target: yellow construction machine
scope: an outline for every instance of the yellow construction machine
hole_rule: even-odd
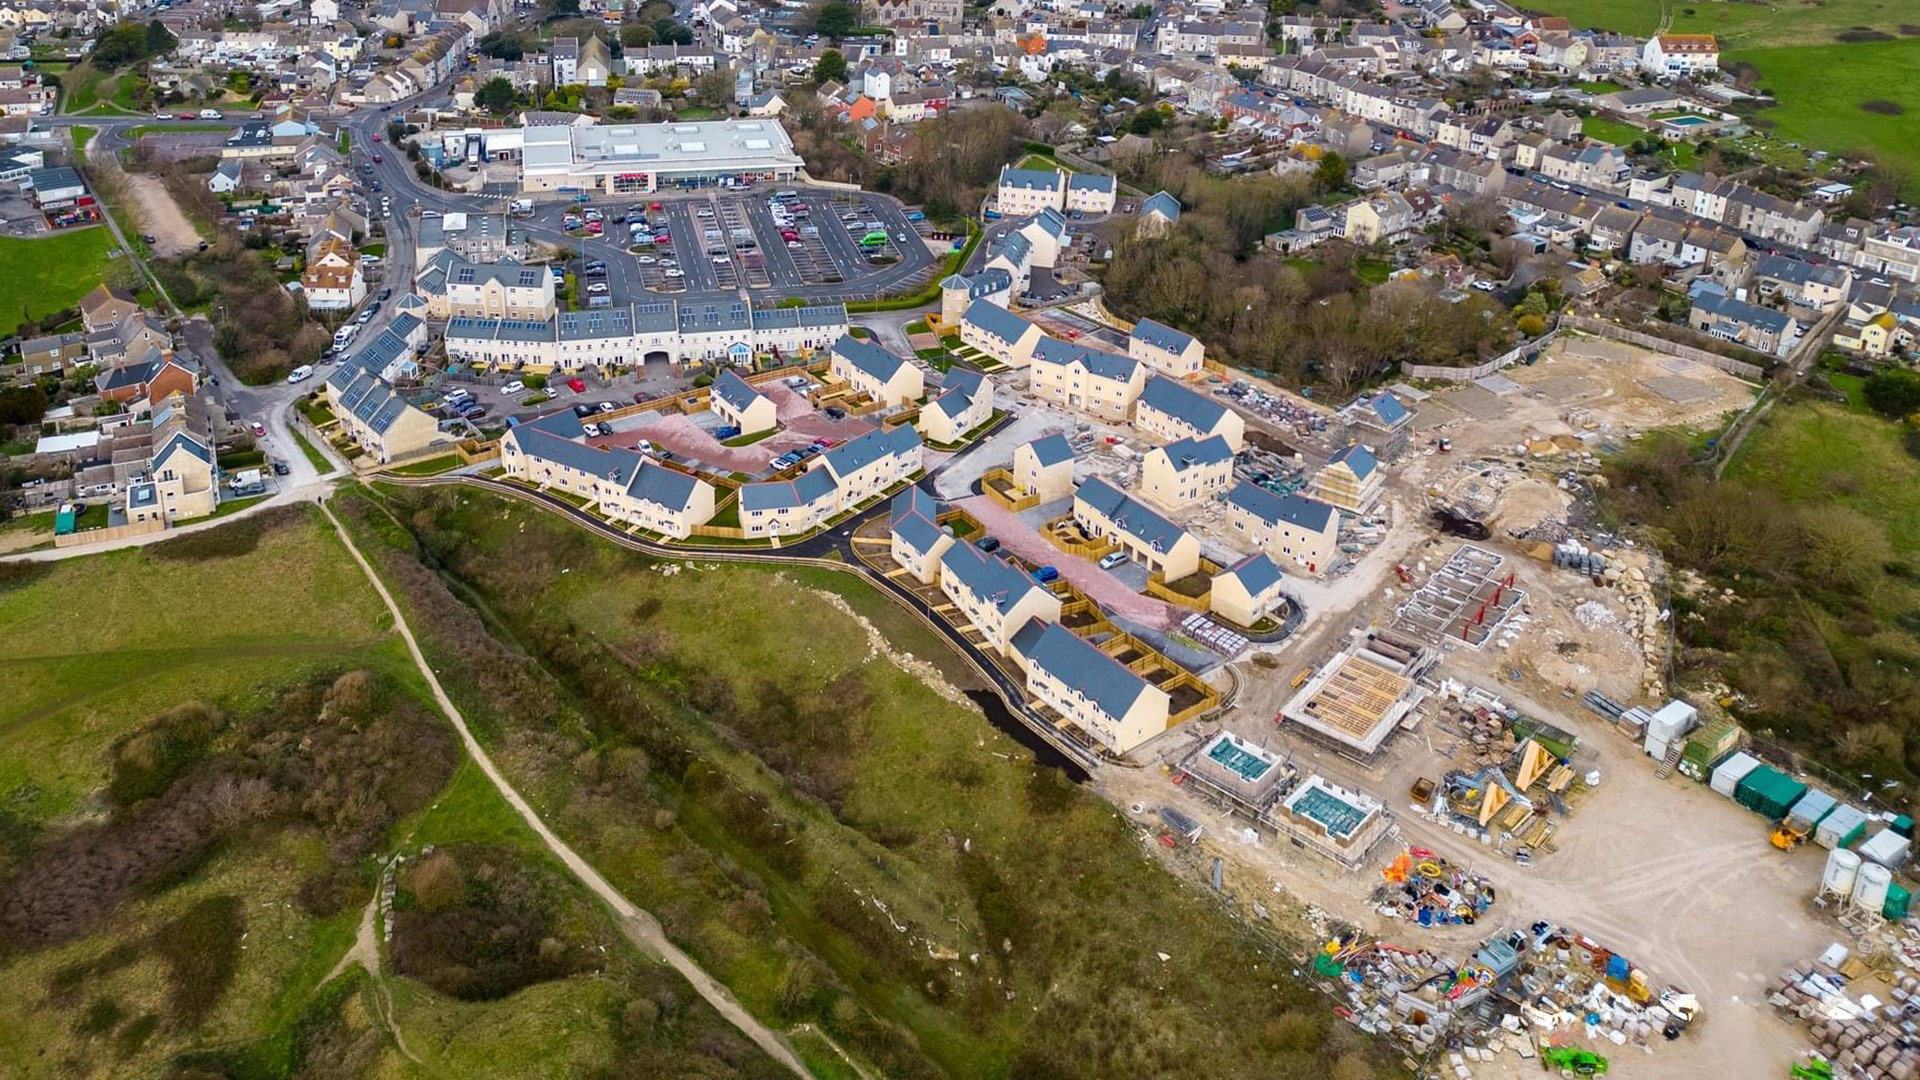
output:
[[[1785,852],[1793,852],[1800,843],[1804,842],[1807,836],[1807,830],[1791,820],[1787,820],[1780,823],[1771,834],[1770,841],[1774,847]]]

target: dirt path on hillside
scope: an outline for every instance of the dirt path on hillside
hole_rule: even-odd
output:
[[[633,904],[584,859],[554,833],[506,779],[474,737],[459,710],[448,697],[420,649],[396,601],[329,506],[322,504],[322,509],[390,613],[412,659],[441,710],[452,723],[468,753],[505,800],[570,872],[616,912],[622,933],[643,950],[663,959],[689,982],[697,993],[767,1054],[801,1078],[811,1077],[784,1039],[758,1021],[728,991],[666,937],[660,923],[650,913]]]
[[[123,172],[124,178],[138,205],[138,219],[142,228],[155,239],[148,247],[159,257],[172,257],[195,251],[201,238],[162,182],[152,176]]]

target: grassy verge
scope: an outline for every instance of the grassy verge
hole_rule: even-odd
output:
[[[428,476],[437,475],[459,467],[462,463],[458,455],[448,454],[385,470],[401,476]]]
[[[68,130],[75,149],[76,162],[85,165],[85,150],[87,145],[97,133],[97,128],[84,125],[77,125]]]
[[[206,123],[200,124],[146,125],[136,126],[127,130],[126,135],[129,140],[136,140],[150,134],[213,133],[222,133],[232,130],[232,125]]]
[[[752,445],[778,433],[780,429],[776,427],[757,432],[739,435],[722,441],[722,445],[729,447],[742,447]]]
[[[301,451],[320,476],[327,476],[336,470],[329,458],[312,444],[298,429],[290,429],[294,439]]]

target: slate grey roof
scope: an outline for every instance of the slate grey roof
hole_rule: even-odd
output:
[[[946,374],[942,393],[927,406],[940,412],[951,419],[960,415],[973,405],[984,390],[990,394],[990,384],[984,374],[971,369],[954,366]]]
[[[1003,615],[1014,608],[1028,593],[1042,589],[1029,575],[996,557],[980,551],[970,543],[955,543],[941,557],[942,572],[951,576],[977,597],[991,604]]]
[[[1232,565],[1219,576],[1236,578],[1251,596],[1257,596],[1283,579],[1283,574],[1263,552],[1255,552]]]
[[[1786,333],[1793,320],[1785,313],[1726,297],[1704,293],[1694,298],[1693,305],[1695,309],[1734,323],[1759,327],[1768,330],[1777,335]]]
[[[1176,472],[1182,472],[1195,467],[1230,462],[1234,456],[1231,448],[1223,436],[1213,435],[1197,440],[1188,436],[1159,448],[1165,453]]]
[[[1163,190],[1147,198],[1140,206],[1141,213],[1158,213],[1172,221],[1178,221],[1182,211],[1178,198]]]
[[[843,334],[833,345],[832,350],[834,354],[843,358],[854,368],[883,383],[890,381],[906,363],[902,359],[874,343],[858,339],[849,334]]]
[[[1140,364],[1132,358],[1121,354],[1109,352],[1046,336],[1034,348],[1034,362],[1065,367],[1078,362],[1090,373],[1109,380],[1130,381]]]
[[[1194,340],[1191,336],[1147,317],[1137,322],[1131,333],[1132,337],[1156,348],[1177,354],[1185,350]]]
[[[1034,170],[1003,167],[999,179],[999,185],[1028,190],[1042,190],[1053,191],[1059,189],[1060,173],[1050,170]]]
[[[1363,446],[1356,443],[1344,448],[1332,455],[1328,464],[1345,463],[1359,480],[1364,480],[1377,469],[1378,464],[1372,453]]]
[[[1149,378],[1141,394],[1140,402],[1190,425],[1200,432],[1211,431],[1228,410],[1223,405],[1173,380],[1156,375]]]
[[[1154,551],[1164,553],[1170,551],[1188,533],[1146,505],[1115,487],[1102,478],[1094,477],[1082,483],[1076,492],[1076,499],[1084,501],[1113,521],[1116,527]]]
[[[740,504],[743,512],[780,509],[810,505],[831,493],[838,487],[835,479],[826,468],[815,468],[792,480],[780,481],[768,481],[743,485],[740,490]]]
[[[649,502],[677,511],[685,510],[691,502],[699,482],[695,477],[656,463],[642,454],[642,460],[632,480],[627,486],[627,494],[642,501]]]
[[[889,431],[873,430],[826,452],[822,457],[826,465],[824,471],[829,471],[837,478],[850,475],[872,463],[890,455],[906,453],[918,449],[921,444],[920,435],[912,426],[904,424]]]
[[[963,322],[1010,345],[1016,343],[1034,327],[1024,319],[997,305],[985,300],[975,300],[962,316]]]
[[[743,412],[762,396],[740,376],[731,369],[725,369],[715,380],[712,385],[712,394],[736,412]]]
[[[917,553],[926,554],[946,531],[938,525],[939,501],[934,495],[916,486],[909,488],[894,498],[890,506],[890,530]]]
[[[1103,712],[1116,719],[1125,716],[1150,684],[1117,661],[1061,625],[1035,619],[1015,635],[1012,644],[1032,664],[1090,700]]]
[[[1845,272],[1838,267],[1812,264],[1781,255],[1765,254],[1757,261],[1756,270],[1757,276],[1802,285],[1817,283],[1838,289],[1845,279]]]
[[[1069,442],[1063,434],[1054,433],[1032,441],[1028,444],[1033,451],[1039,465],[1044,468],[1064,461],[1071,461],[1075,456]]]
[[[1105,192],[1112,192],[1116,190],[1116,178],[1108,175],[1085,173],[1069,174],[1067,184],[1069,190],[1083,190]]]
[[[151,458],[152,467],[157,469],[178,453],[184,453],[206,464],[213,464],[214,458],[212,451],[198,440],[184,432],[176,432],[168,440]]]
[[[1228,502],[1247,511],[1260,520],[1271,525],[1283,522],[1316,532],[1323,531],[1337,512],[1329,504],[1294,494],[1280,495],[1254,484],[1242,481],[1230,490],[1227,496]]]
[[[538,423],[516,427],[511,434],[528,456],[619,483],[623,486],[633,483],[641,464],[641,455],[629,450],[614,448],[601,449],[543,429]]]

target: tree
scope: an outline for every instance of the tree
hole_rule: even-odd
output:
[[[506,31],[497,31],[488,34],[480,40],[478,47],[480,54],[487,57],[509,61],[519,61],[525,54],[526,42],[520,35]]]
[[[37,383],[23,386],[16,386],[0,389],[0,424],[38,424],[48,407],[48,399],[43,389]]]
[[[517,99],[515,88],[507,78],[496,76],[483,85],[475,94],[474,101],[476,105],[497,116],[507,114],[514,106]]]
[[[656,43],[658,35],[654,27],[645,23],[633,23],[622,27],[620,33],[621,44],[626,48],[632,49],[645,48]]]
[[[579,0],[541,0],[540,6],[543,19],[547,21],[569,18],[578,17],[581,11]]]
[[[817,84],[823,84],[829,81],[844,81],[847,74],[847,65],[844,55],[837,49],[829,48],[822,53],[812,72],[813,81]]]
[[[173,51],[178,45],[178,38],[169,31],[167,27],[158,20],[152,20],[147,26],[145,34],[146,46],[146,57],[163,56]]]
[[[837,39],[847,36],[859,26],[859,14],[857,9],[845,0],[826,0],[813,13],[813,29],[824,38]]]
[[[722,108],[730,103],[736,78],[730,68],[717,68],[701,75],[693,87],[695,101],[709,108]]]
[[[1920,372],[1905,368],[1889,368],[1878,372],[1866,379],[1863,388],[1864,397],[1869,406],[1884,415],[1896,417],[1910,415],[1920,410]]]
[[[1336,191],[1346,186],[1348,178],[1348,165],[1345,157],[1336,152],[1329,152],[1322,157],[1316,167],[1314,175],[1315,186],[1322,192]]]

